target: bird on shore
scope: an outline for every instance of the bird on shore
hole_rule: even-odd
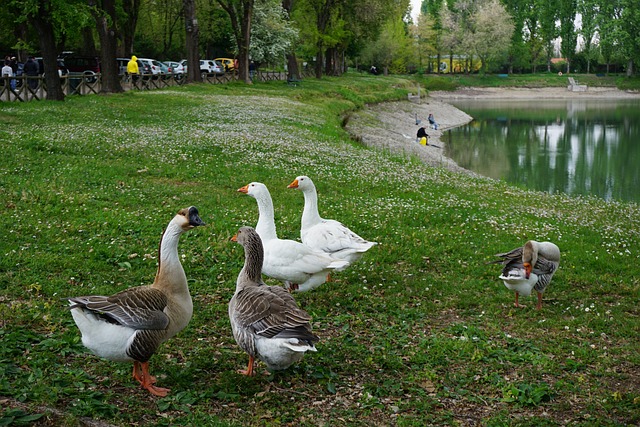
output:
[[[534,288],[537,293],[537,302],[536,309],[540,310],[542,306],[542,296],[550,282],[559,265],[560,253],[558,246],[550,242],[538,242],[530,239],[522,246],[505,253],[496,254],[500,259],[490,263],[502,263],[504,267],[500,276],[506,287],[515,292],[515,307],[522,307],[519,303],[519,294],[529,296]]]
[[[376,242],[367,241],[338,221],[330,219],[324,219],[319,215],[317,190],[312,180],[307,176],[298,176],[287,188],[302,190],[305,201],[301,221],[301,239],[304,244],[315,250],[323,252],[335,258],[346,260],[350,264],[361,258],[364,253],[377,244]]]
[[[245,255],[245,263],[237,278],[235,292],[229,303],[228,311],[234,337],[237,343],[249,356],[248,369],[237,371],[248,376],[255,375],[255,367],[256,359],[263,361],[271,371],[283,370],[302,359],[306,351],[317,351],[314,344],[320,340],[312,331],[309,314],[299,308],[293,296],[280,286],[268,286],[263,282],[261,272],[264,256],[263,245],[257,232],[251,227],[241,227],[231,240],[243,245]]]
[[[320,251],[315,250],[297,241],[286,239],[278,239],[276,231],[273,203],[268,189],[263,183],[253,182],[242,187],[238,191],[254,198],[257,202],[259,213],[259,218],[255,228],[262,241],[264,252],[264,263],[262,267],[262,272],[269,277],[282,281],[288,290],[301,292],[313,289],[323,284],[328,280],[330,272],[348,266],[347,261],[332,257]]]
[[[130,288],[110,296],[93,295],[68,298],[71,314],[82,335],[82,342],[92,353],[107,360],[123,362],[133,362],[133,378],[153,395],[163,397],[169,393],[169,389],[155,386],[156,380],[149,372],[149,360],[161,344],[174,336],[187,326],[192,316],[193,307],[186,276],[178,255],[177,249],[180,235],[196,227],[205,225],[199,216],[198,209],[194,206],[180,210],[169,223],[162,235],[159,251],[159,264],[153,285]]]

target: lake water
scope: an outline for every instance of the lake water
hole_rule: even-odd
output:
[[[446,132],[441,138],[446,141],[445,154],[463,167],[485,176],[503,180],[525,188],[550,192],[563,192],[574,195],[592,195],[611,200],[640,202],[640,100],[527,100],[457,100],[450,103],[473,116],[474,120],[468,124]]]

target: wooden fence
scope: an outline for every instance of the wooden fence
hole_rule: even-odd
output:
[[[40,76],[20,76],[16,77],[0,77],[0,101],[15,101],[22,102],[46,99],[47,92],[44,77]],[[124,90],[152,90],[181,85],[186,83],[186,77],[179,75],[167,75],[161,76],[148,74],[139,76],[134,79],[127,75],[122,76],[121,83]],[[63,94],[68,95],[88,95],[101,93],[101,74],[73,74],[61,76]],[[287,72],[257,71],[253,76],[254,81],[266,82],[271,81],[287,81]],[[203,74],[203,82],[213,84],[224,84],[238,79],[237,74],[233,73],[226,73],[221,75],[215,74]]]

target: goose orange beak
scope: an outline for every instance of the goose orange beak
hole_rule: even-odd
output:
[[[528,279],[530,278],[531,270],[532,272],[532,267],[530,263],[523,263],[525,270],[525,275],[526,279]]]
[[[287,188],[298,188],[299,184],[297,179],[296,179],[290,184],[289,184]]]
[[[230,238],[230,241],[237,242],[237,234],[236,234]]]
[[[246,194],[248,193],[248,185],[246,185],[242,187],[237,190],[239,192]]]

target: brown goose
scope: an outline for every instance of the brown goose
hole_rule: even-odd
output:
[[[501,259],[492,262],[504,264],[500,279],[504,281],[505,286],[515,292],[515,306],[520,307],[518,299],[520,294],[530,296],[532,288],[536,290],[538,299],[536,309],[540,310],[542,306],[542,296],[559,265],[560,253],[558,246],[550,242],[539,242],[530,239],[522,246],[505,253],[497,254]]]
[[[311,318],[304,310],[300,309],[292,295],[280,286],[268,286],[263,282],[261,272],[264,255],[262,243],[259,234],[251,227],[242,227],[231,240],[240,243],[245,249],[245,263],[237,279],[235,292],[229,304],[228,311],[234,337],[239,346],[250,355],[247,369],[237,371],[245,375],[255,375],[255,359],[258,358],[266,364],[269,370],[283,370],[302,359],[306,351],[316,351],[314,343],[320,339],[312,333],[310,322]]]
[[[183,329],[191,319],[193,307],[185,273],[179,259],[177,248],[181,234],[197,226],[205,225],[199,216],[197,208],[192,206],[179,211],[168,225],[162,236],[159,251],[159,265],[153,285],[130,288],[110,296],[85,296],[69,298],[71,314],[82,334],[82,343],[96,355],[112,361],[133,362],[133,376],[143,387],[155,396],[166,396],[170,390],[155,386],[156,379],[149,373],[149,360],[161,343],[171,338]]]

